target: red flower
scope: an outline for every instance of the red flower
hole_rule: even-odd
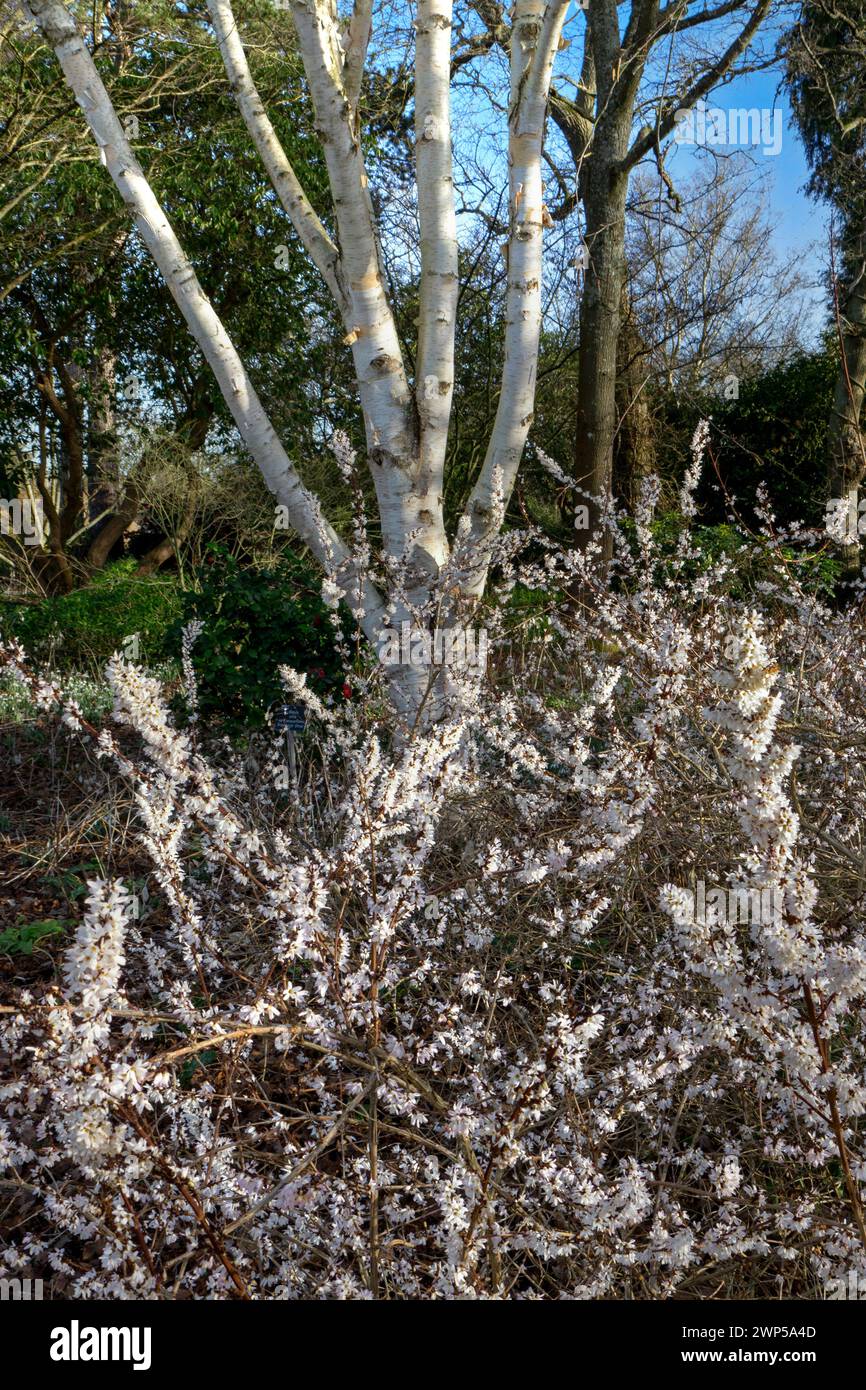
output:
[[[342,693],[345,699],[351,699],[352,692],[351,688],[348,682],[344,682],[342,689]]]

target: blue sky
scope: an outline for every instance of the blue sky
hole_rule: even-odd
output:
[[[778,155],[766,156],[758,148],[754,155],[756,167],[767,179],[770,207],[774,222],[773,249],[781,258],[805,260],[805,271],[814,286],[812,293],[815,333],[820,332],[826,320],[826,295],[824,280],[829,260],[829,211],[826,205],[815,201],[804,191],[809,172],[800,138],[790,120],[790,105],[784,91],[778,90],[779,72],[769,71],[741,77],[715,91],[707,101],[708,106],[727,111],[733,108],[753,108],[782,111],[782,147]],[[678,158],[695,158],[691,151],[684,147],[677,150],[669,164],[673,173]]]
[[[797,260],[811,287],[807,299],[813,308],[809,316],[813,340],[827,323],[826,279],[829,256],[829,210],[804,192],[809,173],[800,139],[790,120],[790,106],[785,92],[779,88],[781,69],[777,68],[746,75],[719,87],[707,98],[707,106],[724,110],[740,108],[780,112],[783,137],[779,154],[766,157],[758,147],[753,155],[756,172],[765,177],[769,209],[774,226],[770,249],[783,261]],[[498,171],[504,172],[504,119],[491,120],[489,107],[476,107],[475,96],[461,87],[455,97],[456,143],[466,151],[473,150],[491,177],[493,192],[502,184]],[[567,92],[573,89],[567,80],[579,71],[585,21],[577,10],[572,11],[566,28],[573,47],[557,66],[555,77]],[[708,159],[707,153],[672,144],[666,162],[675,182],[689,178],[691,161]],[[741,25],[740,19],[707,27],[705,35],[711,53],[714,46],[726,44]],[[783,31],[781,18],[763,34],[758,51],[770,52]],[[652,64],[656,83],[664,74],[667,52],[662,45]],[[505,82],[505,60],[494,53],[491,60],[501,65],[500,83]]]
[[[783,139],[780,155],[765,159],[759,152],[758,159],[768,167],[772,185],[772,204],[780,220],[778,232],[779,246],[796,253],[802,252],[815,238],[826,245],[828,222],[827,208],[810,198],[803,190],[809,173],[802,146],[795,128],[790,125],[790,106],[783,91],[777,91],[778,74],[770,72],[741,77],[720,90],[712,98],[712,104],[721,108],[744,107],[773,108],[783,112]]]

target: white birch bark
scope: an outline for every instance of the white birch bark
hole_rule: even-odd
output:
[[[292,0],[292,11],[328,172],[350,305],[353,354],[373,449],[378,449],[388,462],[405,469],[411,468],[415,453],[409,408],[410,396],[396,326],[386,291],[362,150],[353,128],[347,95],[343,85],[343,56],[329,0]]]
[[[510,226],[507,246],[508,276],[506,299],[505,355],[497,413],[482,469],[464,512],[468,525],[466,549],[470,557],[470,576],[466,584],[467,592],[478,597],[483,592],[492,546],[504,517],[533,418],[542,309],[543,215],[542,147],[551,73],[570,0],[517,0],[511,42],[510,63],[509,158]]]
[[[356,130],[359,125],[359,108],[365,62],[372,28],[372,0],[355,0],[344,46],[345,52],[343,82]]]
[[[421,269],[415,391],[420,427],[420,473],[427,491],[438,493],[441,498],[453,392],[455,323],[458,293],[458,252],[451,144],[450,83],[452,0],[418,0],[416,27],[415,155],[420,231]]]
[[[345,320],[349,317],[351,307],[342,282],[339,252],[311,205],[267,115],[251,74],[231,6],[224,0],[207,0],[213,26],[232,91],[248,130],[281,202],[309,256],[319,270]]]
[[[346,285],[351,304],[351,338],[356,376],[365,420],[369,460],[376,490],[386,556],[394,558],[404,555],[407,535],[414,534],[409,563],[414,571],[413,589],[429,588],[448,552],[440,497],[419,475],[419,444],[396,324],[388,299],[363,155],[344,79],[345,68],[331,0],[292,0],[292,12],[329,176]]]

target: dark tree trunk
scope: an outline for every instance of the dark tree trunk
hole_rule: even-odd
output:
[[[624,289],[621,312],[621,326],[618,345],[617,394],[617,428],[615,437],[612,482],[613,493],[633,511],[639,499],[642,481],[656,469],[656,454],[653,424],[643,366],[646,346],[631,315],[628,292]]]
[[[616,386],[622,299],[626,272],[625,247],[625,205],[628,176],[613,174],[612,167],[625,143],[621,133],[610,132],[609,142],[599,138],[593,153],[592,166],[585,203],[586,223],[585,238],[589,261],[580,308],[580,335],[576,423],[575,478],[578,488],[596,497],[606,498],[610,494],[614,444],[617,425]],[[595,501],[589,502],[591,527],[576,533],[578,540],[598,537],[599,514]]]

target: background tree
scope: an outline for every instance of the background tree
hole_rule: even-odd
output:
[[[773,369],[802,352],[811,335],[808,261],[782,259],[773,252],[773,228],[764,181],[745,154],[722,157],[707,151],[707,164],[679,187],[674,201],[650,170],[637,171],[629,198],[626,242],[627,283],[620,335],[617,375],[618,428],[614,443],[613,491],[618,498],[632,503],[640,477],[656,468],[670,484],[670,496],[679,489],[690,439],[699,418],[710,415],[715,422],[737,399],[746,382],[762,382]]]
[[[621,22],[616,0],[589,0],[579,76],[573,79],[574,96],[559,82],[551,94],[551,111],[571,155],[577,187],[556,215],[565,214],[575,203],[581,206],[588,263],[580,306],[580,343],[576,421],[575,472],[577,483],[591,494],[605,496],[609,491],[618,417],[616,392],[618,346],[626,299],[626,214],[630,176],[650,156],[657,161],[660,178],[667,179],[662,148],[674,130],[676,113],[707,97],[719,83],[753,66],[744,58],[770,12],[772,0],[757,0],[753,5],[731,0],[714,5],[677,0],[662,6],[658,0],[632,0]],[[592,533],[577,532],[578,543]]]

